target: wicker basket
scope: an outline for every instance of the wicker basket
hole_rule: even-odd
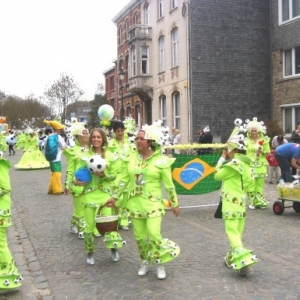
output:
[[[119,218],[117,210],[117,208],[115,208],[115,215],[109,216],[104,216],[106,217],[100,216],[100,213],[101,209],[105,206],[100,206],[97,211],[96,213],[96,217],[95,218],[97,230],[99,231],[99,233],[103,235],[104,234],[108,232],[117,231],[118,229],[119,222]]]

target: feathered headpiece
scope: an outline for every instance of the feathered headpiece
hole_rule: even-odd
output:
[[[239,142],[244,142],[244,135],[241,133],[245,130],[243,126],[242,125],[242,121],[241,119],[237,119],[234,121],[235,127],[232,132],[226,143],[228,150],[228,152],[230,152],[235,149],[239,149],[243,150],[245,149],[244,145]]]

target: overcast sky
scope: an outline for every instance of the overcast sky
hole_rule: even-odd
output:
[[[84,92],[87,99],[92,100],[96,91],[98,82],[104,83],[104,78],[102,74],[105,70],[113,66],[112,62],[117,56],[117,31],[116,26],[111,20],[130,0],[0,0],[0,91],[24,98],[30,94],[34,94],[37,98],[42,95],[48,85],[49,88],[62,74],[72,75],[75,81]]]

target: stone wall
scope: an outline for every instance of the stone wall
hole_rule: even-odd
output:
[[[227,139],[233,128],[233,123],[236,118],[243,119],[257,117],[259,121],[269,119],[271,115],[270,93],[271,89],[270,76],[270,12],[269,1],[253,0],[234,0],[228,1],[206,0],[191,0],[191,52],[192,84],[192,107],[193,129],[195,131],[207,125],[210,126],[212,134],[221,136],[222,142]]]

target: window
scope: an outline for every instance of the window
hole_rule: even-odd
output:
[[[123,66],[123,60],[121,60],[123,59],[119,60],[119,71],[123,69],[124,69]]]
[[[279,0],[279,23],[282,23],[287,22],[300,17],[300,0]]]
[[[136,69],[137,71],[136,67],[137,69],[136,62],[137,64],[136,59],[136,49],[134,46],[131,50],[131,57],[132,65],[131,63],[132,67],[132,76],[136,76]]]
[[[146,46],[142,46],[141,49],[141,60],[142,74],[149,74],[149,62],[148,47]]]
[[[179,92],[175,92],[173,95],[172,100],[173,98],[173,109],[174,123],[174,127],[177,127],[175,128],[180,129],[180,96]]]
[[[158,0],[158,18],[162,18],[164,15],[164,0]]]
[[[126,20],[125,24],[126,38],[127,39],[129,39],[129,20]]]
[[[135,12],[134,17],[133,23],[135,24],[139,24],[138,15],[138,13],[136,13]]]
[[[171,0],[171,9],[173,9],[177,7],[178,7],[178,0]]]
[[[161,125],[166,126],[167,126],[166,109],[166,97],[167,96],[163,95],[162,96],[161,95],[159,99],[160,111],[160,120],[162,120],[163,124]]]
[[[178,30],[176,27],[172,32],[172,67],[175,67],[179,65],[178,60]]]
[[[297,124],[300,120],[300,104],[298,103],[297,102],[298,106],[289,106],[291,105],[284,106],[283,104],[283,121],[284,127],[283,129],[284,133],[288,135],[292,133],[292,132],[297,126]]]
[[[144,23],[145,25],[149,25],[150,23],[150,12],[149,3],[146,3],[144,7]]]
[[[284,51],[284,77],[291,76],[295,75],[300,74],[300,46],[290,49]]]
[[[119,29],[119,45],[123,44],[122,43],[122,26],[120,26]]]
[[[115,88],[114,83],[114,76],[111,76],[110,79],[110,90],[113,90]]]
[[[159,39],[159,72],[161,72],[165,71],[165,41],[164,36],[161,36]]]

